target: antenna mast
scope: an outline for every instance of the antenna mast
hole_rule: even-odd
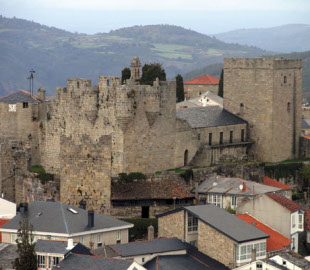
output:
[[[29,89],[30,95],[33,95],[34,81],[34,75],[35,71],[32,69],[30,70],[30,74],[29,78],[26,79],[29,79]]]

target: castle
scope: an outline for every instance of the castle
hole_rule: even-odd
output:
[[[72,205],[78,205],[82,202],[86,203],[86,207],[110,215],[111,205],[111,178],[116,177],[121,173],[140,172],[147,174],[188,165],[205,166],[216,164],[225,157],[243,160],[248,157],[262,161],[277,161],[295,158],[299,156],[299,137],[301,133],[301,77],[302,67],[301,60],[272,59],[256,58],[224,59],[224,108],[216,106],[176,109],[176,87],[175,82],[154,81],[153,86],[136,84],[142,73],[140,60],[135,56],[131,64],[131,77],[122,85],[119,77],[99,76],[98,84],[93,86],[90,79],[67,79],[67,87],[59,87],[55,98],[51,100],[46,99],[44,89],[39,89],[36,97],[23,90],[18,91],[0,99],[0,166],[1,192],[14,201],[14,187],[8,185],[8,181],[14,181],[14,174],[18,168],[17,161],[27,154],[21,153],[14,158],[17,146],[23,146],[27,149],[29,166],[41,164],[46,170],[60,176],[60,201]]]

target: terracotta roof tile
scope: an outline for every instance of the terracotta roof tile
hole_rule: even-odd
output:
[[[188,81],[184,82],[184,84],[193,84],[210,85],[215,85],[219,84],[219,79],[208,74],[205,74],[203,75]]]
[[[289,186],[275,180],[265,176],[264,179],[264,184],[270,186],[279,188],[284,189],[291,189],[294,187]]]
[[[190,192],[191,188],[190,186],[184,186],[169,180],[165,181],[157,182],[145,182],[119,183],[113,183],[111,188],[112,194],[112,200],[124,200],[147,199],[173,199],[175,196],[177,199],[192,198],[195,196]]]
[[[300,205],[293,201],[280,194],[276,193],[270,193],[265,195],[267,196],[291,212],[294,212],[300,209],[301,208]]]
[[[267,252],[270,252],[285,249],[291,242],[291,240],[287,238],[278,232],[274,230],[270,227],[262,223],[253,217],[247,214],[238,214],[237,217],[248,223],[253,225],[254,221],[256,223],[255,227],[264,232],[270,236],[267,240]]]
[[[305,222],[305,228],[306,230],[310,230],[310,209],[306,209],[305,212],[304,218]]]

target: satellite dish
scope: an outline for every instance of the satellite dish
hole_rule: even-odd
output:
[[[243,190],[243,186],[242,183],[239,187],[240,190]]]

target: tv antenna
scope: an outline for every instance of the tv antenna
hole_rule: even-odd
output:
[[[34,74],[35,72],[32,68],[30,71],[30,76],[26,79],[29,79],[29,87],[30,95],[33,95],[34,79]]]

